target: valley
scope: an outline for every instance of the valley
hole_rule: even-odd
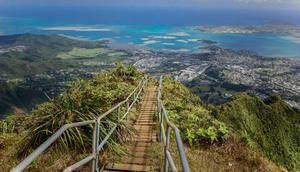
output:
[[[149,49],[137,48],[130,49],[114,48],[106,41],[85,41],[75,40],[55,35],[51,36],[25,34],[21,35],[2,36],[0,40],[0,44],[2,51],[0,55],[0,80],[2,89],[0,97],[2,106],[0,113],[2,117],[11,113],[15,113],[13,109],[22,109],[27,113],[37,104],[60,95],[68,86],[68,84],[80,78],[90,78],[94,77],[96,73],[104,69],[114,67],[116,63],[120,62],[128,64],[132,64],[141,70],[157,76],[162,74],[173,76],[189,87],[207,103],[217,104],[221,104],[229,100],[232,95],[237,92],[247,92],[255,95],[263,99],[273,94],[280,95],[288,103],[296,108],[300,108],[300,61],[296,59],[282,58],[266,58],[245,50],[237,51],[226,49],[213,45],[202,48],[205,52],[192,54],[191,53],[167,52],[157,51]],[[24,103],[24,95],[18,89],[31,90],[35,93],[27,95],[31,103]],[[10,99],[8,95],[16,95]]]

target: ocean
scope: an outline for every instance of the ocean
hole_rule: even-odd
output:
[[[203,39],[217,42],[217,46],[239,50],[243,49],[255,52],[262,56],[273,57],[285,57],[300,58],[300,39],[286,34],[273,34],[269,33],[251,34],[235,34],[223,33],[219,34],[213,33],[196,32],[193,28],[195,26],[238,26],[261,25],[276,21],[282,21],[300,25],[300,13],[296,11],[280,11],[240,9],[218,9],[196,8],[164,8],[128,7],[84,7],[80,8],[72,7],[61,7],[57,8],[51,7],[30,7],[22,8],[10,7],[0,8],[0,35],[16,34],[23,33],[46,34],[57,34],[76,39],[91,40],[99,40],[108,39],[117,44],[132,45],[167,51],[194,53],[202,52],[200,48],[208,45],[204,43],[196,41],[198,39]]]

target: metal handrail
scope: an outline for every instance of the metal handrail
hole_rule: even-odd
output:
[[[65,169],[64,168],[64,172],[68,172],[73,171],[78,168],[91,161],[92,161],[92,167],[91,171],[94,172],[98,171],[98,156],[103,147],[107,142],[110,137],[114,132],[119,124],[116,123],[99,145],[99,128],[100,120],[102,119],[116,110],[119,112],[122,105],[126,105],[126,110],[123,116],[119,119],[120,121],[128,119],[128,114],[132,107],[137,101],[141,93],[144,89],[148,79],[145,75],[141,81],[140,81],[138,85],[125,100],[121,102],[94,120],[85,121],[81,122],[66,124],[63,126],[50,137],[21,162],[17,166],[10,170],[10,172],[21,172],[49,147],[53,143],[67,130],[71,128],[84,126],[94,124],[93,129],[93,139],[92,154],[70,166]]]
[[[170,138],[171,130],[173,130],[175,134],[175,138],[177,146],[177,150],[179,154],[181,162],[183,172],[190,172],[190,170],[189,165],[187,160],[179,130],[173,123],[169,121],[166,110],[161,99],[162,93],[161,95],[162,90],[162,86],[163,76],[161,76],[159,82],[159,84],[157,96],[157,110],[159,119],[160,127],[160,140],[164,145],[164,172],[167,172],[169,169],[169,165],[172,172],[174,172],[178,171],[175,164],[170,151]]]

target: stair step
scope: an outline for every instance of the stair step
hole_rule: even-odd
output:
[[[153,110],[148,110],[142,111],[143,107],[142,109],[141,107],[140,114],[149,115],[150,115],[154,114],[155,110],[155,108],[151,109]]]
[[[146,158],[140,157],[134,157],[126,156],[122,158],[121,162],[124,163],[135,164],[139,164],[141,165],[146,164],[147,160]]]
[[[146,132],[148,133],[136,133],[133,137],[137,138],[150,137],[154,136],[154,134],[152,133]]]
[[[154,132],[151,130],[143,130],[145,131],[140,130],[140,131],[134,134],[137,136],[152,136]]]
[[[130,141],[137,142],[156,142],[157,140],[157,136],[155,135],[156,136],[152,136],[152,138],[131,138]]]
[[[156,135],[156,132],[138,132],[140,133],[136,133],[133,137],[152,137]]]
[[[153,118],[152,117],[150,118],[140,118],[135,121],[137,122],[142,121],[153,122]]]
[[[150,125],[135,125],[133,126],[136,131],[142,131],[151,130],[153,127]]]
[[[136,122],[135,125],[155,125],[157,123],[151,122]]]
[[[145,120],[149,121],[153,121],[153,117],[146,117],[142,116],[140,117],[135,121],[141,121],[139,120],[143,121],[147,121]]]
[[[149,142],[147,143],[152,142],[153,142],[153,139],[148,138],[150,139],[139,139],[133,138],[128,141],[139,142]]]
[[[158,168],[156,167],[144,165],[129,164],[117,163],[110,163],[112,164],[107,164],[105,169],[107,170],[111,170],[115,171],[117,170],[122,171],[126,171],[143,172],[151,172],[158,171]]]
[[[146,158],[147,156],[147,152],[142,151],[138,152],[139,151],[136,152],[128,153],[128,156],[132,157],[141,158]]]
[[[153,123],[153,120],[151,119],[152,120],[148,119],[142,120],[140,119],[135,122],[137,123]]]
[[[148,119],[152,119],[153,121],[153,115],[142,115],[137,119],[142,119],[143,118]]]
[[[146,117],[153,118],[153,115],[155,114],[151,113],[152,114],[148,113],[141,113],[140,115],[140,119],[142,117]]]
[[[139,140],[141,141],[148,140],[153,140],[151,136],[147,136],[143,137],[138,136],[136,137],[131,138],[136,141],[140,141]]]
[[[134,132],[132,137],[127,139],[129,142],[127,146],[127,154],[121,157],[120,158],[120,162],[116,163],[117,162],[111,163],[106,165],[104,172],[150,172],[159,171],[159,167],[146,165],[146,163],[149,163],[149,155],[150,147],[153,143],[157,141],[156,127],[154,126],[157,124],[154,120],[156,112],[156,103],[157,87],[152,86],[147,88],[140,103],[140,108],[138,108],[139,114],[135,119],[133,124]]]
[[[153,128],[151,127],[147,128],[143,128],[137,129],[136,128],[135,135],[145,134],[150,133],[155,133],[155,131],[151,129]]]
[[[132,143],[131,146],[136,146],[141,147],[150,146],[151,144],[152,143],[142,142],[134,142],[136,143]]]
[[[153,119],[151,118],[141,118],[137,120],[135,121],[137,122],[153,122]]]
[[[149,147],[142,147],[128,146],[127,149],[129,152],[129,153],[133,153],[134,151],[141,152],[146,152],[148,148]]]

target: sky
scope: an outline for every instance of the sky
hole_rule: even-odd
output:
[[[0,7],[9,6],[63,6],[67,5],[78,6],[138,6],[161,7],[183,7],[188,6],[186,7],[192,6],[222,8],[226,8],[230,7],[237,8],[255,8],[278,9],[282,9],[280,8],[289,9],[295,9],[300,10],[300,0],[0,0]]]

